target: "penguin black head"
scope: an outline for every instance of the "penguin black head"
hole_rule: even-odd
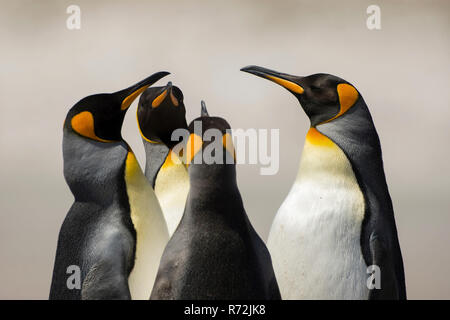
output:
[[[201,116],[193,120],[189,125],[188,129],[190,135],[187,144],[186,160],[188,164],[192,163],[196,164],[198,162],[193,158],[202,157],[201,162],[203,164],[234,164],[235,151],[232,140],[231,132],[231,128],[229,124],[225,119],[218,117],[211,117],[207,111],[205,102],[201,101]],[[221,155],[216,153],[216,151],[220,151]]]
[[[172,148],[177,142],[171,140],[172,132],[177,129],[187,129],[187,123],[185,118],[186,110],[183,101],[184,97],[182,92],[178,87],[174,86],[169,82],[165,87],[151,87],[144,91],[140,98],[137,111],[137,119],[141,134],[144,139],[150,142],[161,142]]]
[[[128,88],[114,93],[107,93],[91,95],[82,99],[71,108],[68,113],[64,124],[64,128],[83,137],[102,142],[114,142],[122,140],[121,131],[124,118],[127,110],[136,97],[144,91],[148,87],[163,77],[169,74],[168,72],[158,72]]]
[[[314,127],[322,123],[330,121],[342,115],[355,104],[360,95],[356,89],[348,82],[338,77],[328,74],[321,73],[303,77],[301,76],[295,76],[283,73],[256,66],[249,66],[241,69],[241,71],[247,72],[274,82],[282,86],[296,96],[305,112],[311,121],[311,126]]]

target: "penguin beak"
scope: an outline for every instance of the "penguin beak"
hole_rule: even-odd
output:
[[[168,84],[164,87],[162,89],[159,94],[152,102],[152,108],[156,108],[160,106],[161,104],[166,98],[169,95],[172,102],[175,106],[178,106],[179,105],[179,101],[178,100],[174,95],[172,91],[172,82],[168,82]]]
[[[209,114],[207,110],[205,101],[201,100],[201,117],[209,117]]]
[[[169,94],[172,90],[172,88],[173,86],[171,81],[169,81],[166,86],[166,89]]]
[[[139,82],[128,88],[115,93],[114,94],[119,96],[121,103],[121,110],[127,110],[132,103],[143,91],[156,82],[162,78],[171,73],[163,71],[164,72],[158,72]]]
[[[303,94],[304,88],[297,83],[304,77],[300,77],[278,72],[273,70],[257,66],[248,66],[241,69],[240,70],[257,76],[269,80],[278,84],[285,88],[294,94]]]

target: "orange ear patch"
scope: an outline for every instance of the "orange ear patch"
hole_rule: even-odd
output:
[[[188,140],[186,147],[187,152],[186,157],[186,164],[190,164],[197,153],[201,150],[203,143],[203,141],[201,137],[193,133],[191,133]]]
[[[74,116],[71,120],[72,129],[82,136],[98,141],[103,142],[113,142],[113,141],[100,138],[95,134],[94,127],[94,119],[92,113],[88,111],[84,111]]]
[[[338,116],[344,113],[354,105],[358,98],[358,93],[356,89],[352,86],[351,85],[342,83],[343,84],[338,84],[337,89],[340,104],[341,108]]]
[[[348,84],[342,83],[337,85],[337,91],[339,99],[340,109],[338,113],[333,117],[332,118],[321,123],[326,123],[335,119],[339,117],[349,110],[356,102],[358,98],[359,95],[356,89],[352,86]]]
[[[165,98],[167,95],[167,90],[164,90],[161,94],[154,99],[152,103],[152,107],[155,108],[159,106]]]

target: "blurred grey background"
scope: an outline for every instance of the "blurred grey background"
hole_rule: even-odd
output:
[[[404,260],[409,299],[450,298],[450,280],[448,276],[450,258],[448,225],[450,221],[449,138],[449,62],[450,1],[440,1],[295,1],[13,1],[1,0],[0,21],[0,122],[1,181],[0,189],[0,299],[47,299],[49,289],[58,231],[73,199],[62,175],[62,123],[69,108],[85,95],[122,89],[159,70],[169,70],[173,74],[160,81],[161,85],[170,80],[184,91],[188,122],[199,115],[200,99],[205,99],[210,113],[226,118],[234,128],[280,128],[280,169],[276,176],[260,176],[258,165],[240,165],[238,172],[239,185],[250,219],[261,236],[266,240],[272,219],[294,180],[309,122],[294,97],[279,86],[239,71],[244,65],[255,64],[299,75],[323,72],[337,75],[353,83],[363,95],[372,113],[383,147],[385,168],[395,211]],[[136,101],[126,117],[123,133],[143,164],[143,150],[135,121]],[[81,30],[66,29],[67,8],[71,3],[81,7]],[[367,30],[367,6],[377,4],[381,9],[381,30]]]

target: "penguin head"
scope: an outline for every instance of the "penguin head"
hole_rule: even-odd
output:
[[[70,109],[64,123],[64,129],[70,132],[86,138],[102,142],[116,142],[122,140],[121,129],[126,112],[131,104],[136,98],[140,94],[148,87],[163,77],[169,74],[168,72],[158,72],[143,80],[123,90],[113,93],[96,94],[83,98]]]
[[[195,166],[198,162],[201,165],[209,165],[213,164],[222,165],[235,165],[235,150],[233,144],[231,133],[231,128],[229,124],[224,118],[209,116],[205,103],[202,100],[201,105],[201,116],[193,120],[189,125],[188,129],[190,135],[186,147],[186,163],[189,165],[193,164]],[[217,150],[220,154],[216,154]],[[197,160],[198,157],[202,158]]]
[[[311,122],[311,126],[314,127],[322,123],[328,122],[337,118],[343,114],[355,104],[360,96],[357,90],[351,84],[344,80],[333,75],[320,73],[307,76],[296,76],[283,73],[256,66],[249,66],[241,69],[241,71],[247,72],[274,82],[285,88],[297,97],[301,105]]]
[[[177,142],[171,139],[173,131],[177,129],[187,129],[187,123],[185,117],[186,111],[183,100],[184,99],[182,91],[177,87],[168,82],[167,86],[159,87],[150,87],[144,91],[140,98],[137,111],[137,120],[141,135],[144,139],[150,142],[161,142],[172,148]]]

